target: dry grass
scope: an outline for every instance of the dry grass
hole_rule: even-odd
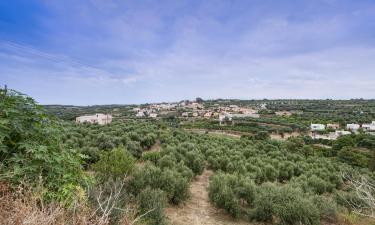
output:
[[[30,192],[20,189],[12,192],[8,184],[0,183],[0,224],[3,225],[56,225],[104,225],[110,224],[109,219],[102,216],[99,210],[88,207],[87,204],[77,204],[71,209],[64,208],[55,203],[49,203],[47,204]],[[136,221],[136,210],[126,209],[119,224],[126,225],[138,224]]]
[[[79,205],[73,210],[68,210],[54,203],[47,204],[31,193],[20,188],[16,191],[11,191],[10,187],[6,184],[2,183],[0,186],[0,218],[1,224],[8,225],[19,225],[23,224],[38,225],[66,224],[83,225],[94,224],[103,225],[106,223],[101,223],[96,215],[92,215],[89,208],[83,205]]]
[[[375,225],[375,220],[371,218],[367,217],[360,216],[356,214],[350,213],[343,213],[338,215],[338,220],[336,224],[341,225]],[[324,225],[326,225],[325,223]],[[329,225],[331,225],[330,223]]]

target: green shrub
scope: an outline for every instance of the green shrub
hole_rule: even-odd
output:
[[[154,143],[155,145],[156,139],[156,135],[154,134],[149,134],[141,138],[140,143],[141,147],[145,149],[146,149],[150,148]]]
[[[142,190],[148,187],[158,188],[165,191],[166,196],[169,201],[174,204],[178,204],[185,200],[189,197],[189,179],[178,172],[176,168],[171,169],[167,168],[163,170],[147,162],[145,165],[136,169],[133,174],[133,177],[130,182],[130,190],[136,195]]]
[[[277,191],[276,187],[272,184],[266,183],[260,187],[256,196],[254,204],[255,208],[255,209],[250,211],[250,215],[249,216],[251,220],[254,219],[258,221],[268,222],[272,222],[274,214],[275,214],[275,206],[274,202],[276,197]]]
[[[320,178],[315,175],[312,175],[312,176],[308,178],[308,185],[313,192],[317,194],[322,194],[327,191],[327,186],[328,186],[327,182]]]
[[[161,156],[160,157],[160,152],[144,152],[142,156],[142,160],[145,161],[149,161],[155,164],[158,162]]]
[[[270,181],[272,182],[276,180],[278,176],[278,171],[271,165],[267,165],[264,169],[266,179],[268,180],[266,181]]]
[[[138,213],[141,215],[145,214],[145,217],[144,217],[147,222],[147,224],[154,225],[161,225],[166,224],[165,217],[163,211],[166,204],[166,199],[165,194],[162,190],[158,189],[152,189],[148,186],[147,188],[141,191],[137,198],[137,203],[139,207],[140,212]]]
[[[128,141],[126,144],[126,148],[134,157],[139,158],[143,155],[142,154],[143,150],[139,142],[133,141]]]
[[[324,196],[317,196],[313,198],[314,203],[320,212],[320,217],[325,220],[330,222],[335,223],[337,219],[337,207],[336,203],[332,198],[328,198]]]
[[[0,179],[8,181],[14,185],[18,185],[22,182],[32,187],[39,185],[43,186],[45,190],[44,195],[47,199],[55,199],[62,200],[69,199],[75,190],[81,190],[80,183],[87,179],[82,172],[81,160],[84,156],[63,144],[62,134],[63,128],[57,121],[48,117],[45,113],[41,106],[37,105],[33,99],[17,92],[10,90],[6,90],[0,89],[0,162],[1,174]]]
[[[256,132],[256,133],[254,137],[255,140],[266,140],[270,138],[270,136],[268,132],[266,131],[260,131]]]
[[[222,208],[228,212],[232,216],[236,218],[240,217],[240,200],[241,198],[247,201],[247,204],[252,204],[254,197],[254,188],[253,183],[249,182],[240,182],[237,176],[219,173],[214,175],[210,178],[209,189],[208,189],[210,201],[217,207]]]
[[[172,155],[165,155],[159,159],[158,162],[158,166],[163,169],[164,168],[174,168],[176,166],[177,162],[176,158]]]
[[[129,187],[131,192],[136,195],[142,190],[148,187],[151,187],[156,188],[160,185],[161,169],[150,163],[145,162],[145,165],[136,167],[132,175],[132,178],[129,183]]]
[[[100,158],[100,150],[96,147],[84,147],[80,149],[80,153],[88,157],[84,158],[85,166],[86,167],[87,167],[92,164],[97,162]]]
[[[254,203],[255,209],[250,212],[250,219],[254,219],[258,221],[271,222],[275,217],[279,222],[280,224],[287,225],[297,225],[301,224],[308,225],[314,225],[319,224],[320,213],[310,198],[302,194],[299,190],[288,187],[290,186],[279,187],[273,184],[267,183],[259,187],[258,193]]]
[[[189,197],[189,186],[188,179],[182,176],[181,174],[174,170],[167,169],[162,172],[159,182],[160,183],[158,187],[165,191],[170,202],[174,204],[178,204],[185,200]]]
[[[197,175],[202,174],[203,171],[205,166],[205,160],[203,156],[197,152],[188,152],[185,157],[186,157],[186,165]]]
[[[279,189],[276,199],[277,199],[275,203],[276,213],[277,218],[280,220],[280,224],[291,225],[298,225],[302,224],[307,225],[320,225],[320,213],[319,211],[311,199],[301,193],[300,191],[286,186]]]
[[[97,175],[100,180],[106,180],[111,179],[115,180],[124,178],[124,177],[132,172],[135,163],[135,159],[133,157],[129,152],[122,148],[116,148],[109,152],[103,152],[100,157],[100,160],[92,166]]]
[[[338,157],[341,161],[346,163],[350,165],[362,167],[364,168],[368,168],[369,162],[369,157],[363,153],[355,150],[353,148],[349,147],[343,147],[338,153]]]

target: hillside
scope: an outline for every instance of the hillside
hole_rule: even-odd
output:
[[[64,114],[73,107],[60,106],[59,119],[50,115],[56,113],[56,108],[48,113],[31,98],[15,91],[0,89],[0,160],[1,164],[0,217],[1,224],[12,224],[17,221],[34,224],[175,224],[221,224],[226,225],[259,224],[308,225],[331,224],[361,225],[374,223],[371,212],[373,206],[357,188],[356,182],[365,182],[361,187],[371,188],[368,197],[373,197],[375,158],[374,150],[375,136],[364,133],[346,135],[330,142],[331,148],[322,147],[305,135],[280,139],[271,139],[268,133],[251,135],[224,135],[211,132],[190,132],[177,121],[168,117],[157,119],[134,118],[134,112],[126,105],[126,115],[118,105],[112,122],[105,125],[85,123],[78,124],[70,120],[71,113]],[[249,122],[242,125],[248,129],[258,127]],[[83,108],[79,113],[86,114],[91,112]],[[99,112],[103,107],[96,105],[95,112]],[[113,106],[104,113],[112,112]]]

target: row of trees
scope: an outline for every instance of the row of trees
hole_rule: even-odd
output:
[[[34,196],[41,196],[40,201],[35,204],[38,209],[46,204],[53,203],[63,207],[69,215],[87,212],[79,219],[88,218],[86,224],[94,223],[103,224],[133,223],[139,221],[149,224],[163,224],[168,223],[162,211],[167,204],[180,204],[189,197],[189,185],[196,175],[201,174],[206,167],[216,172],[210,179],[209,198],[216,207],[223,208],[234,217],[244,217],[251,221],[273,222],[283,224],[319,224],[320,219],[334,221],[338,209],[342,208],[351,209],[353,201],[356,206],[367,205],[346,184],[342,174],[361,174],[371,183],[375,176],[366,168],[371,163],[361,156],[354,154],[351,148],[365,147],[369,149],[373,147],[373,139],[369,136],[346,136],[333,143],[332,154],[317,152],[306,138],[292,138],[284,142],[280,142],[269,140],[267,131],[259,131],[252,137],[234,138],[192,134],[177,128],[172,128],[173,124],[160,121],[148,121],[118,120],[106,126],[85,124],[79,125],[52,119],[30,98],[14,91],[0,90],[0,154],[1,182],[9,183],[15,188],[22,183],[31,188]],[[151,147],[160,143],[160,150]]]
[[[241,217],[253,221],[271,222],[283,224],[320,224],[320,220],[335,221],[338,210],[346,209],[351,210],[351,206],[347,203],[353,201],[362,204],[353,190],[347,188],[346,181],[341,175],[346,174],[361,174],[373,180],[375,175],[365,168],[353,167],[350,163],[342,162],[338,156],[325,156],[315,151],[315,147],[305,144],[304,138],[291,138],[287,141],[257,140],[245,137],[240,139],[212,136],[208,135],[188,134],[176,131],[172,139],[170,136],[166,143],[172,143],[179,140],[187,140],[197,148],[206,158],[208,167],[217,172],[210,178],[209,197],[214,206],[224,209],[235,218]]]

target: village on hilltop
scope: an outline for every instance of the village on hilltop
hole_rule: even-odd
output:
[[[220,126],[224,126],[233,124],[235,119],[239,120],[249,118],[257,119],[261,118],[261,110],[267,110],[267,104],[263,103],[253,106],[241,106],[234,104],[221,104],[217,103],[207,106],[206,106],[201,98],[197,98],[195,101],[185,100],[179,102],[167,103],[156,103],[152,104],[138,105],[132,108],[129,118],[148,119],[160,119],[172,115],[183,120],[191,119],[194,120],[204,119],[202,120],[218,121]],[[329,123],[325,124],[319,123],[310,123],[308,130],[308,134],[314,139],[336,140],[339,136],[354,134],[361,132],[372,134],[375,134],[375,120],[370,123],[365,123],[361,124],[355,123],[349,123],[341,127],[339,123]],[[76,123],[89,123],[103,125],[111,123],[113,118],[114,117],[110,114],[97,113],[93,115],[84,115],[76,118]],[[280,110],[273,112],[273,116],[286,118],[295,115],[302,115],[304,111],[296,110]],[[116,112],[117,108],[112,111]]]

